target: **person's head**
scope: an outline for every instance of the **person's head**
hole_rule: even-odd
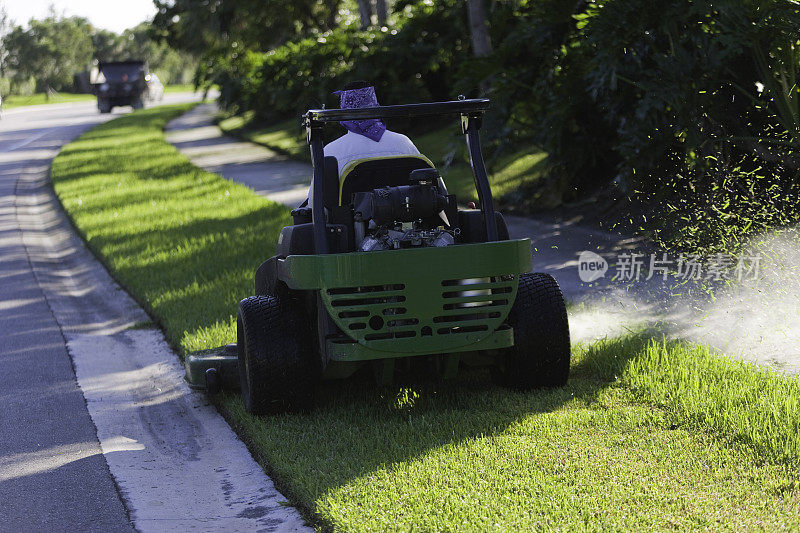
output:
[[[354,81],[349,83],[341,90],[333,92],[340,97],[340,109],[354,109],[379,106],[375,92],[375,87],[370,85],[365,81]],[[369,138],[375,141],[379,141],[387,128],[382,121],[378,119],[364,119],[366,120],[346,121],[339,123],[350,131]]]
[[[375,107],[379,106],[376,95],[374,86],[365,81],[360,80],[349,83],[341,90],[333,92],[340,97],[340,109],[351,109],[367,107]]]

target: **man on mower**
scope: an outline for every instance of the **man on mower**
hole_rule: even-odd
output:
[[[408,137],[402,134],[388,130],[381,119],[367,119],[365,120],[342,121],[341,125],[347,129],[347,133],[324,147],[324,155],[335,157],[337,161],[339,177],[344,176],[349,163],[372,158],[413,155],[420,155],[419,151]],[[379,106],[374,87],[363,81],[356,81],[346,85],[344,89],[333,93],[340,96],[340,109],[352,109]],[[309,192],[309,205],[312,204],[313,182]]]

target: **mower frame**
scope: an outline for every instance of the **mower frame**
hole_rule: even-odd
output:
[[[483,114],[490,108],[489,99],[462,99],[456,101],[410,104],[353,109],[324,109],[310,110],[305,114],[303,123],[306,129],[308,142],[311,152],[314,179],[313,194],[314,198],[323,198],[324,190],[324,153],[323,130],[326,123],[354,120],[394,118],[415,118],[425,116],[461,114],[462,132],[466,135],[468,151],[479,201],[482,209],[487,241],[497,241],[498,237],[493,200],[481,148],[479,131],[481,127]],[[312,222],[314,226],[314,241],[317,254],[326,254],[328,247],[326,236],[324,209],[320,201],[312,205]]]
[[[302,115],[313,166],[312,197],[322,199],[326,194],[323,130],[326,124],[351,120],[405,118],[441,115],[460,115],[479,203],[481,227],[475,239],[444,247],[405,248],[397,250],[332,252],[329,245],[330,233],[342,230],[329,222],[322,200],[311,204],[311,234],[314,246],[313,253],[278,255],[263,263],[256,275],[257,294],[261,270],[270,263],[268,277],[282,287],[280,291],[245,299],[240,303],[239,340],[241,344],[245,303],[253,298],[255,307],[270,305],[266,298],[290,299],[306,306],[310,329],[315,331],[321,378],[346,378],[367,362],[373,362],[378,381],[388,381],[394,373],[394,360],[414,356],[435,356],[445,375],[453,375],[461,361],[482,364],[511,349],[505,383],[524,389],[539,386],[556,386],[566,382],[569,366],[569,334],[563,298],[555,280],[545,274],[526,274],[532,267],[530,239],[509,239],[504,224],[501,236],[491,190],[481,148],[480,133],[483,115],[489,108],[489,99],[460,99],[455,101],[385,106],[355,109],[312,109]],[[244,380],[243,352],[250,348],[230,345],[220,353],[192,355],[187,358],[187,381],[193,386],[215,392],[223,382],[227,388],[237,375]],[[542,341],[543,356],[536,361],[525,361],[525,351],[537,350],[536,343]],[[289,402],[279,407],[252,406],[254,412],[275,412],[291,408]],[[514,305],[524,283],[524,305]],[[541,314],[536,325],[526,315]],[[291,325],[284,324],[288,335],[296,337]],[[556,332],[551,336],[547,328],[553,325]],[[277,406],[284,398],[269,400]],[[522,325],[519,333],[513,321]]]

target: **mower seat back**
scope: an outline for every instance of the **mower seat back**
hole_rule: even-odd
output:
[[[356,192],[363,192],[388,186],[410,185],[409,174],[414,170],[429,168],[435,168],[426,156],[421,155],[398,156],[378,157],[351,161],[343,169],[339,181],[338,205],[347,205],[351,203],[352,194]]]

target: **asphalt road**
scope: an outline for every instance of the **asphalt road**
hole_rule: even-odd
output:
[[[0,531],[208,531],[297,530],[303,523],[297,512],[280,504],[283,499],[224,421],[200,394],[191,392],[183,383],[181,366],[157,329],[128,329],[148,317],[112,280],[72,231],[49,186],[48,169],[60,147],[95,125],[129,111],[126,107],[110,115],[99,115],[93,102],[20,108],[6,112],[0,123],[0,331],[3,339],[0,356]],[[164,104],[195,99],[189,94],[166,95]]]
[[[83,530],[132,531],[127,510],[120,498],[101,451],[94,426],[77,383],[63,334],[34,275],[23,241],[16,214],[16,191],[22,176],[46,171],[59,147],[89,128],[112,117],[99,115],[92,104],[57,105],[7,111],[0,122],[0,283],[0,329],[3,337],[0,378],[0,499],[2,503],[0,528],[7,531],[42,530]]]

